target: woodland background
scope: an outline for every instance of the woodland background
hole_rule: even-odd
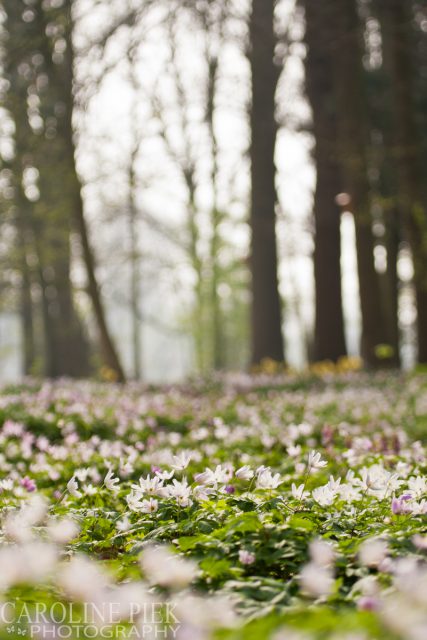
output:
[[[427,365],[427,2],[423,0],[107,0],[2,0],[1,6],[0,131],[0,264],[1,354],[4,368],[12,353],[18,373],[52,377],[97,375],[120,381],[129,378],[164,381],[195,373],[254,367],[276,370],[278,363],[339,362],[348,355],[360,355],[367,368]]]

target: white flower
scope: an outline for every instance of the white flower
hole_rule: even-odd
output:
[[[418,502],[414,501],[409,503],[409,506],[413,514],[418,515],[422,515],[427,514],[427,500],[424,499]]]
[[[201,501],[205,501],[209,500],[212,494],[215,493],[215,490],[211,488],[203,486],[196,486],[193,490],[193,495],[196,500]]]
[[[427,478],[422,476],[417,476],[415,477],[411,477],[408,481],[409,491],[414,498],[420,498],[427,493]]]
[[[212,485],[216,483],[216,480],[214,472],[210,469],[207,469],[203,472],[199,473],[194,476],[194,480],[198,483],[202,485]]]
[[[119,490],[119,480],[118,478],[114,476],[114,471],[110,468],[107,473],[104,479],[104,484],[107,489],[113,492],[118,492]]]
[[[252,553],[246,550],[242,549],[243,550],[239,550],[239,560],[241,564],[246,565],[250,565],[254,563],[256,559],[256,556]]]
[[[316,598],[329,595],[332,591],[334,583],[333,573],[327,568],[318,565],[313,562],[311,562],[303,568],[299,576],[300,585],[303,591],[310,596]]]
[[[186,507],[191,505],[191,487],[188,486],[188,483],[185,477],[182,482],[180,482],[174,478],[173,483],[164,488],[167,496],[175,499],[179,506]]]
[[[254,477],[254,472],[248,465],[244,465],[235,472],[235,476],[239,479],[244,480],[250,480]]]
[[[109,576],[101,569],[97,563],[83,555],[79,555],[74,557],[67,563],[63,565],[57,577],[57,584],[64,590],[66,595],[71,599],[81,602],[91,602],[102,598],[102,594],[110,584]]]
[[[266,489],[274,489],[278,487],[283,481],[279,473],[273,475],[269,469],[265,469],[258,475],[256,483],[257,488]]]
[[[13,480],[12,480],[8,478],[6,479],[4,479],[0,480],[0,490],[3,491],[11,491],[13,488]]]
[[[70,494],[71,495],[76,498],[80,498],[82,497],[82,493],[78,490],[78,484],[74,476],[68,481],[67,485],[67,489]]]
[[[330,489],[328,485],[316,488],[312,492],[312,496],[315,501],[322,506],[327,506],[331,505],[334,501],[336,497],[337,493]]]
[[[63,519],[61,520],[54,520],[50,522],[47,528],[48,533],[51,540],[61,545],[65,545],[78,536],[80,530],[77,524],[73,520],[69,519]]]
[[[198,574],[197,565],[191,561],[182,558],[170,552],[168,548],[164,547],[147,547],[142,554],[140,562],[145,575],[152,584],[177,589],[182,589],[190,585],[194,580]]]
[[[78,479],[81,483],[82,482],[86,481],[88,477],[90,472],[90,468],[80,468],[82,469],[77,469],[74,474],[74,477]]]
[[[173,456],[173,464],[171,465],[173,469],[178,470],[183,470],[187,468],[192,458],[191,454],[189,454],[183,451],[176,456]]]
[[[215,479],[217,483],[228,483],[231,478],[233,474],[233,469],[230,465],[226,467],[221,465],[217,465],[214,473]]]
[[[358,488],[354,487],[350,484],[344,483],[339,486],[337,490],[338,495],[345,501],[349,503],[356,501],[358,501],[362,498],[362,494]]]
[[[218,627],[222,629],[235,626],[238,621],[237,617],[233,610],[231,598],[216,596],[212,596],[208,598],[194,595],[190,593],[185,592],[174,599],[174,606],[176,602],[176,615],[182,625],[180,631],[184,632],[179,634],[180,640],[206,640],[212,637],[212,630]]]
[[[320,452],[317,452],[313,450],[309,452],[308,463],[308,467],[311,469],[318,469],[323,468],[327,466],[327,462],[323,460],[321,460],[321,456]]]
[[[34,584],[38,586],[43,583],[55,573],[58,556],[58,551],[54,545],[36,541],[32,541],[24,544],[9,546],[4,546],[0,548],[0,564],[1,568],[0,577],[0,589],[7,589],[15,585],[26,583],[30,584]]]
[[[158,502],[157,500],[153,498],[149,498],[148,500],[142,500],[140,510],[141,511],[145,513],[153,513],[157,512],[158,508]]]
[[[126,497],[126,501],[128,506],[130,510],[135,512],[140,510],[142,505],[141,499],[141,495],[137,494],[133,491],[131,491]]]
[[[335,551],[332,544],[323,540],[319,539],[315,539],[310,543],[309,548],[310,556],[313,562],[317,565],[323,567],[327,567],[332,565],[335,561],[336,556]]]
[[[152,477],[149,475],[145,478],[140,477],[139,481],[139,485],[131,485],[135,492],[140,494],[141,496],[146,494],[151,495],[163,495],[163,485],[164,481],[157,476]]]
[[[299,500],[303,500],[307,498],[309,496],[309,492],[304,490],[306,485],[302,484],[301,484],[297,487],[293,482],[291,488],[292,495],[295,499]]]
[[[427,536],[423,536],[419,534],[415,534],[412,538],[412,540],[415,546],[419,549],[423,550],[427,550]]]
[[[116,528],[119,532],[123,533],[127,531],[131,528],[131,523],[129,518],[126,514],[123,518],[116,523]]]
[[[172,479],[174,475],[175,471],[173,470],[171,471],[155,471],[156,475],[159,479],[164,481]]]
[[[83,486],[83,493],[86,495],[92,496],[97,494],[98,493],[98,489],[93,485],[92,484],[88,484]]]
[[[327,484],[331,491],[336,492],[340,489],[339,488],[341,482],[341,478],[338,478],[336,481],[332,475],[331,475]]]
[[[385,540],[378,538],[371,538],[362,542],[359,548],[358,556],[361,564],[370,567],[377,567],[386,559],[388,552],[388,546]]]
[[[42,496],[35,494],[27,503],[23,505],[19,511],[10,513],[6,518],[3,525],[4,532],[8,538],[16,542],[29,542],[33,537],[31,528],[42,523],[46,515],[48,508],[47,502]]]
[[[229,481],[233,474],[233,469],[230,467],[223,467],[222,465],[218,464],[213,472],[212,469],[206,469],[201,473],[197,473],[194,477],[195,481],[201,484],[215,485],[220,484],[225,484]]]

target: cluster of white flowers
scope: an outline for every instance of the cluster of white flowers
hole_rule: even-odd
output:
[[[232,626],[236,619],[229,599],[194,595],[186,591],[199,575],[197,564],[181,557],[165,546],[146,546],[140,557],[140,565],[145,579],[117,584],[101,564],[81,553],[73,555],[69,560],[64,559],[60,549],[78,534],[78,528],[75,522],[68,519],[58,520],[49,516],[47,502],[36,494],[17,512],[9,515],[5,522],[5,530],[12,534],[13,542],[0,548],[0,593],[20,585],[50,585],[56,589],[69,601],[95,605],[93,611],[99,614],[99,620],[91,616],[90,623],[102,626],[105,632],[106,625],[132,620],[133,624],[144,626],[144,616],[147,606],[155,601],[150,589],[154,585],[170,590],[167,602],[177,611],[178,628],[174,630],[174,636],[185,640],[189,624],[196,629],[200,638],[210,637],[210,631],[218,627]],[[39,534],[40,525],[48,534],[49,540],[41,540]],[[107,610],[115,615],[107,621],[103,618],[102,612]],[[161,595],[157,593],[155,600],[157,604],[162,603]],[[158,634],[162,633],[160,619],[156,622],[159,626]],[[19,524],[22,529],[21,534],[16,536]],[[134,619],[135,611],[140,611],[138,619]],[[221,612],[214,608],[220,604]]]

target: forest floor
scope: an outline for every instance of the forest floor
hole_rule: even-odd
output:
[[[147,388],[132,382],[125,386],[86,382],[32,382],[3,389],[0,398],[0,494],[1,516],[0,559],[0,638],[164,638],[248,640],[363,640],[368,639],[425,640],[427,636],[427,374],[346,373],[321,376],[236,376],[165,388]]]

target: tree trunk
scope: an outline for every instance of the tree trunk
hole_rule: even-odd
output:
[[[361,28],[355,0],[336,0],[334,14],[336,22],[335,54],[336,68],[335,82],[337,89],[337,104],[339,111],[338,123],[341,155],[344,177],[344,186],[351,199],[351,210],[354,216],[356,239],[357,262],[362,320],[362,336],[361,353],[367,367],[380,367],[383,363],[378,351],[378,346],[386,342],[386,333],[378,275],[375,269],[374,256],[374,244],[370,203],[370,190],[366,152],[366,139],[367,133],[365,92],[362,61],[363,53]]]
[[[335,197],[342,191],[339,166],[337,158],[337,133],[336,124],[338,115],[334,98],[332,49],[331,44],[331,22],[330,7],[310,0],[305,0],[306,40],[307,47],[306,68],[306,86],[308,98],[312,108],[313,130],[315,141],[314,159],[317,172],[317,179],[314,197],[315,244],[314,253],[315,297],[315,328],[313,357],[315,361],[330,360],[335,362],[341,357],[346,355],[341,283],[341,253],[340,210]]]
[[[255,365],[268,358],[280,362],[284,360],[284,348],[282,332],[281,303],[278,285],[278,265],[276,239],[276,215],[275,210],[277,198],[275,181],[276,177],[275,154],[277,127],[275,116],[275,95],[280,72],[274,62],[274,54],[276,39],[274,28],[274,0],[253,0],[250,21],[250,63],[252,75],[251,142],[250,150],[251,166],[251,211],[250,215],[251,237],[252,311],[251,315],[252,331],[252,363]]]
[[[43,52],[43,71],[47,73],[51,58],[47,36],[44,10],[39,2],[34,7],[34,20],[27,22],[22,17],[26,4],[17,0],[3,2],[6,19],[4,27],[9,36],[6,41],[4,61],[5,76],[10,80],[10,89],[6,98],[6,105],[15,123],[15,158],[13,162],[13,170],[16,184],[15,195],[18,211],[26,215],[25,228],[19,231],[25,235],[25,229],[30,230],[36,244],[35,251],[41,261],[38,266],[42,291],[44,329],[45,335],[45,371],[52,376],[82,376],[88,373],[88,346],[74,305],[72,284],[70,278],[70,231],[69,220],[62,196],[63,180],[61,169],[62,154],[54,135],[47,135],[47,121],[57,105],[49,84],[39,89],[40,111],[46,130],[43,135],[35,135],[28,122],[27,101],[30,88],[34,91],[33,60],[35,52]],[[22,189],[23,172],[28,167],[35,167],[39,174],[37,182],[40,197],[34,204],[28,201]],[[23,74],[19,71],[21,64],[29,68],[29,73]],[[27,293],[27,305],[32,302]]]
[[[141,286],[139,274],[139,270],[140,266],[139,262],[137,226],[137,208],[135,195],[136,189],[136,182],[135,165],[137,149],[135,148],[131,156],[129,168],[129,196],[128,200],[129,217],[128,222],[129,228],[130,250],[130,283],[131,305],[132,335],[133,371],[135,379],[140,380],[142,373],[141,350],[140,311],[140,294]]]
[[[412,8],[405,0],[378,0],[381,15],[383,42],[384,64],[391,74],[394,93],[395,137],[395,155],[398,170],[400,203],[404,216],[404,226],[411,249],[414,266],[414,283],[416,296],[418,345],[418,363],[427,364],[427,213],[424,199],[425,179],[421,169],[422,163],[420,155],[420,133],[417,128],[414,94],[414,64],[411,56],[412,46],[411,37]]]
[[[74,102],[73,89],[74,67],[74,60],[72,36],[73,32],[72,1],[67,0],[64,10],[64,14],[66,25],[66,31],[65,35],[67,46],[63,71],[64,93],[63,97],[65,102],[66,112],[64,120],[64,138],[67,155],[66,161],[68,164],[69,186],[72,208],[72,213],[80,238],[84,263],[86,268],[88,293],[91,300],[100,340],[102,352],[105,364],[113,373],[116,381],[125,382],[125,375],[115,346],[108,328],[104,307],[96,275],[96,262],[93,249],[90,242],[89,233],[85,219],[80,180],[77,173],[75,158],[75,148],[72,121]]]
[[[35,339],[33,315],[33,308],[31,292],[31,275],[27,260],[27,250],[25,238],[25,232],[22,230],[20,249],[21,276],[20,309],[22,328],[22,342],[23,346],[22,355],[23,370],[25,375],[32,375],[35,361]]]
[[[210,294],[212,325],[212,363],[215,370],[221,370],[225,364],[224,341],[222,328],[223,326],[220,299],[218,292],[220,273],[218,257],[221,241],[219,230],[222,217],[218,202],[218,143],[215,128],[215,103],[217,87],[218,69],[218,57],[207,54],[208,78],[206,116],[210,139],[211,159],[211,188],[212,192],[211,221],[212,234],[210,245],[211,281]]]

